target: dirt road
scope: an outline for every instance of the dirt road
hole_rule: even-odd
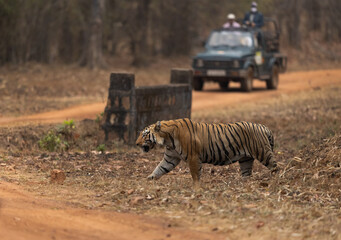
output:
[[[0,239],[5,240],[19,240],[23,239],[27,240],[32,239],[36,240],[45,239],[87,239],[91,240],[96,239],[143,239],[223,239],[221,235],[213,233],[211,234],[188,230],[183,228],[175,228],[169,225],[166,220],[162,219],[130,214],[90,210],[71,208],[57,202],[39,199],[24,191],[14,184],[0,182]]]
[[[324,86],[341,85],[341,70],[319,70],[321,71],[298,72],[287,73],[280,75],[279,89],[272,91],[266,90],[265,82],[258,81],[254,81],[254,90],[250,93],[244,93],[240,91],[238,83],[233,83],[232,88],[227,92],[220,91],[218,84],[211,85],[210,89],[202,92],[194,92],[193,97],[193,111],[215,107],[219,107],[230,106],[235,103],[252,102],[268,98],[279,96],[283,94],[290,94],[298,91],[302,91],[314,88],[318,88]]]
[[[299,91],[331,85],[341,85],[341,70],[318,70],[320,71],[298,72],[294,72],[281,75],[280,78],[279,89],[275,91],[269,91],[265,89],[265,82],[254,81],[254,90],[250,93],[244,93],[239,90],[239,84],[235,83],[231,85],[231,89],[227,92],[221,91],[217,84],[208,84],[202,92],[193,92],[193,99],[192,110],[193,112],[208,108],[213,108],[231,106],[232,104],[245,102],[256,101],[267,98],[274,97],[284,94],[288,94]],[[6,117],[0,118],[0,125],[4,126],[9,125],[23,125],[31,122],[48,123],[62,122],[63,120],[68,119],[80,120],[86,118],[95,119],[96,115],[104,111],[105,103],[94,103],[92,104],[73,107],[58,111],[54,111],[27,116],[15,117]]]

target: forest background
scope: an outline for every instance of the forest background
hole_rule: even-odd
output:
[[[129,59],[129,63],[137,68],[147,66],[160,58],[189,57],[196,53],[200,48],[212,29],[219,28],[225,22],[227,13],[235,13],[238,18],[243,18],[244,14],[250,9],[251,1],[247,0],[230,1],[225,0],[97,0],[0,0],[0,65],[34,62],[46,64],[77,64],[91,68],[108,67],[111,58],[120,58]],[[283,52],[288,55],[289,61],[298,63],[313,62],[319,64],[326,61],[335,66],[341,62],[341,20],[341,0],[258,0],[258,9],[267,17],[273,17],[278,21],[281,31],[281,47]]]

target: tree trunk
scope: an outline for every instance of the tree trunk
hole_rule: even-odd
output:
[[[149,8],[150,0],[139,0],[137,10],[135,23],[137,28],[135,32],[131,32],[131,49],[133,56],[133,60],[132,65],[139,67],[148,65],[148,61],[149,51],[147,41],[148,34],[149,14]]]
[[[178,1],[170,0],[168,1],[162,1],[160,8],[163,17],[161,23],[161,34],[162,50],[162,54],[167,57],[174,55],[184,55],[189,54],[191,49],[190,28],[191,21],[196,22],[192,19],[191,12],[191,3],[188,1]]]
[[[89,23],[87,36],[85,38],[85,46],[83,52],[83,56],[80,63],[81,66],[86,66],[92,69],[95,68],[102,68],[106,67],[105,60],[104,62],[102,51],[102,24],[103,16],[105,8],[105,0],[92,0],[91,18]]]

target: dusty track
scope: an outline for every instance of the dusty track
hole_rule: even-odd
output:
[[[193,92],[193,105],[192,109],[194,112],[200,110],[208,108],[214,108],[230,106],[233,104],[253,101],[257,101],[262,99],[274,97],[284,94],[288,94],[299,91],[331,85],[341,85],[341,70],[318,70],[320,71],[298,72],[294,72],[281,75],[280,78],[279,89],[275,91],[270,91],[265,89],[265,82],[254,81],[254,90],[250,93],[244,93],[239,90],[239,84],[232,84],[230,90],[226,92],[219,90],[218,84],[208,84],[202,92]],[[16,117],[5,118],[7,117],[0,118],[0,125],[6,126],[11,125],[22,125],[34,122],[39,123],[50,123],[61,122],[66,119],[71,119],[80,120],[86,118],[90,118],[94,119],[96,115],[103,111],[106,103],[94,103],[94,104],[78,106],[58,111],[54,111],[27,116]]]
[[[219,239],[223,236],[212,233],[204,233],[177,228],[168,228],[166,219],[102,211],[81,209],[75,208],[50,200],[41,199],[26,192],[16,185],[0,181],[0,239],[82,239]],[[298,72],[281,75],[279,90],[275,91],[265,91],[265,84],[261,82],[255,82],[256,89],[251,93],[243,93],[234,87],[228,92],[219,91],[217,85],[207,86],[206,91],[193,93],[193,112],[214,107],[226,107],[238,103],[249,101],[257,101],[261,99],[274,97],[308,89],[322,87],[328,85],[341,85],[341,70],[328,70],[324,71]],[[0,118],[0,125],[21,125],[34,122],[60,122],[66,119],[74,119],[93,118],[104,109],[104,103],[97,103],[89,105],[76,107],[63,110],[15,118]]]
[[[335,85],[341,85],[341,70],[327,70],[323,71],[295,72],[280,75],[279,90],[272,91],[266,90],[265,82],[258,81],[254,81],[254,90],[250,93],[244,93],[240,91],[239,84],[235,83],[231,85],[232,87],[227,93],[220,90],[217,84],[211,85],[202,92],[194,92],[193,97],[193,111],[209,108],[214,108],[230,106],[233,104],[247,102],[253,102],[264,99],[279,96],[283,94],[288,94],[299,91],[326,86]]]
[[[15,240],[26,239],[36,239],[34,240],[44,239],[128,239],[223,239],[221,235],[204,233],[200,232],[177,228],[169,227],[167,222],[163,219],[153,218],[129,214],[80,209],[71,208],[56,202],[38,199],[13,184],[0,182],[0,239],[4,240],[11,239]]]

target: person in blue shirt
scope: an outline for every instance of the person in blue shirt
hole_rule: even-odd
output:
[[[243,25],[245,25],[249,27],[254,27],[261,28],[264,24],[263,16],[262,13],[258,12],[257,8],[257,4],[256,2],[252,2],[251,7],[251,11],[246,13],[243,21]]]

